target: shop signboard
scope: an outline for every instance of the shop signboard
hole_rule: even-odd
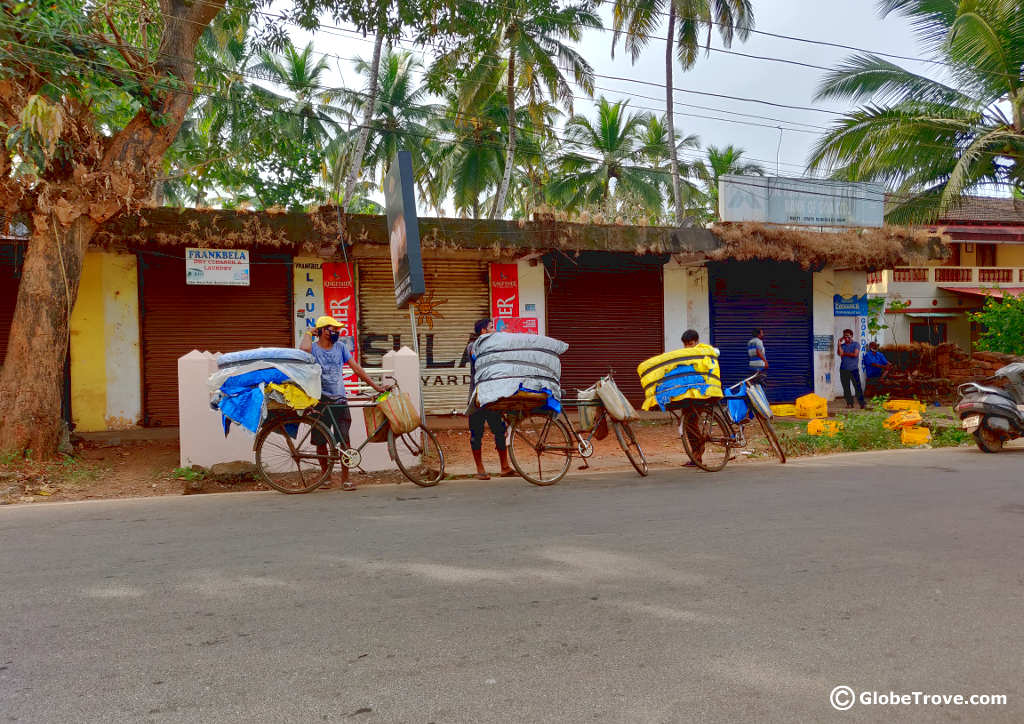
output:
[[[862,182],[846,182],[821,179],[790,178],[725,175],[719,181],[719,209],[722,222],[756,222],[789,225],[871,227],[882,227],[885,189],[881,184]]]
[[[492,263],[489,270],[490,274],[491,318],[495,320],[517,317],[519,313],[518,268],[516,264],[500,263]]]
[[[538,318],[534,317],[513,317],[509,318],[495,318],[495,331],[501,332],[531,334],[539,334]]]
[[[425,292],[425,283],[423,271],[414,189],[411,155],[409,151],[398,151],[384,182],[385,206],[389,237],[390,253],[396,303],[397,309],[407,309],[410,303],[417,301]]]
[[[834,316],[839,317],[851,317],[866,316],[868,312],[868,308],[867,295],[855,295],[847,297],[837,294],[833,296],[834,312]]]
[[[207,285],[250,286],[249,250],[229,249],[186,248],[186,285]]]

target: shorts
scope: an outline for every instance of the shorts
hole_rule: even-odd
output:
[[[345,400],[319,405],[317,409],[322,411],[320,415],[320,423],[331,432],[337,444],[344,448],[349,448],[350,430],[352,419],[350,409]],[[329,444],[315,428],[311,436],[312,443],[317,446]]]

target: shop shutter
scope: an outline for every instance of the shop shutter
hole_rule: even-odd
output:
[[[812,275],[791,264],[761,261],[723,263],[710,265],[712,343],[720,349],[720,366],[725,385],[733,384],[752,374],[748,365],[747,344],[755,326],[764,328],[766,355],[769,362],[767,392],[771,402],[789,402],[813,390],[812,343]]]
[[[616,383],[633,404],[639,407],[644,398],[636,369],[640,362],[664,352],[663,258],[630,254],[586,253],[575,259],[557,256],[553,265],[554,272],[547,298],[547,335],[569,343],[569,350],[562,356],[562,386],[566,397],[574,397],[578,389],[587,388],[614,368]]]
[[[185,268],[182,249],[166,254],[140,253],[142,366],[144,423],[148,426],[174,426],[178,424],[177,359],[193,350],[227,352],[264,346],[294,347],[291,315],[292,273],[290,256],[250,254],[250,286],[190,286],[185,283]]]
[[[21,267],[24,255],[24,247],[16,244],[2,244],[0,248],[0,366],[5,358],[10,330],[13,320],[20,279]]]
[[[426,294],[417,305],[421,315],[417,323],[420,348],[421,377],[425,410],[433,415],[465,411],[469,393],[469,364],[464,354],[476,321],[489,315],[488,264],[474,260],[424,260]],[[360,350],[361,361],[367,367],[381,367],[384,352],[406,346],[413,348],[408,310],[396,310],[391,265],[388,259],[362,259],[357,262]]]

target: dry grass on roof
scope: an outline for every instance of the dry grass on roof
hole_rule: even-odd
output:
[[[934,243],[935,232],[907,227],[892,227],[840,230],[829,232],[753,223],[715,224],[711,231],[722,243],[722,247],[708,253],[708,258],[717,261],[770,260],[795,263],[806,269],[828,266],[867,270],[884,269],[896,266],[921,264],[928,260],[929,243]]]

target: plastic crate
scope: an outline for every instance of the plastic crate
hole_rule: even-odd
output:
[[[797,416],[805,419],[822,418],[828,416],[827,403],[826,399],[814,393],[810,393],[797,399],[795,404]]]
[[[916,427],[922,420],[920,413],[908,410],[904,410],[889,416],[882,424],[886,429],[895,430],[902,428]]]
[[[808,435],[816,436],[823,436],[833,437],[840,431],[844,429],[844,423],[836,420],[815,419],[808,421],[807,428]]]
[[[883,408],[888,411],[909,411],[923,413],[926,408],[925,404],[916,400],[910,399],[898,399],[896,400],[890,400],[884,403]]]
[[[770,406],[774,415],[784,417],[797,415],[797,408],[795,404],[776,404]]]
[[[925,427],[904,427],[901,431],[901,441],[904,446],[915,446],[929,444],[931,437],[930,429]]]

